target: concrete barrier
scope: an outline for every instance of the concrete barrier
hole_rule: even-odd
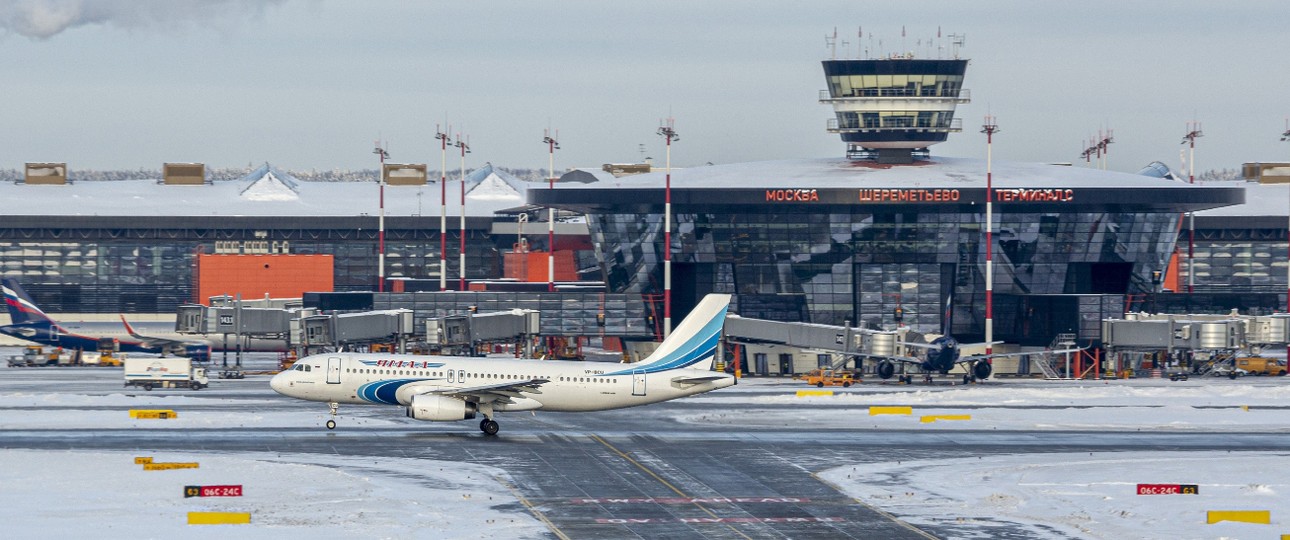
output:
[[[906,406],[871,406],[869,409],[869,415],[873,416],[878,415],[912,415],[912,407]]]
[[[188,512],[188,525],[248,524],[249,524],[251,519],[251,513],[225,512]]]
[[[1212,524],[1224,521],[1242,522],[1260,524],[1270,524],[1270,511],[1266,510],[1242,510],[1212,511],[1207,511],[1207,523]]]

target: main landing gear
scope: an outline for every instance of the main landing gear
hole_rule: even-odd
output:
[[[328,406],[330,410],[330,414],[333,418],[328,420],[326,423],[327,430],[334,430],[336,426],[336,423],[334,419],[338,413],[338,408],[339,404],[336,402],[329,402]]]
[[[500,427],[497,422],[488,418],[486,418],[480,421],[480,430],[485,434],[491,436],[496,435],[499,431]]]

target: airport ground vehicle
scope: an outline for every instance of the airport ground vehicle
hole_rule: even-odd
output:
[[[196,390],[210,386],[205,367],[194,367],[190,358],[126,358],[124,364],[124,372],[125,386],[140,386],[149,391],[155,388],[189,388]]]
[[[843,370],[816,369],[807,372],[804,378],[808,384],[818,387],[831,386],[837,386],[848,387],[855,383],[856,381],[852,372]]]
[[[1283,376],[1287,374],[1287,368],[1285,362],[1276,359],[1264,357],[1239,357],[1235,359],[1235,367],[1253,375],[1272,375]]]

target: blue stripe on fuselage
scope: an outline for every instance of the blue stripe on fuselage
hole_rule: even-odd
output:
[[[372,403],[392,405],[399,405],[395,395],[405,385],[416,382],[441,380],[436,378],[418,378],[414,379],[388,379],[375,381],[361,385],[356,393],[359,398]]]
[[[713,357],[720,338],[720,331],[724,324],[725,308],[710,321],[684,344],[667,357],[637,368],[623,370],[605,374],[605,376],[630,374],[639,372],[652,373],[682,368],[695,364],[705,359]]]

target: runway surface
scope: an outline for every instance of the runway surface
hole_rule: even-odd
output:
[[[0,393],[42,396],[36,403],[0,405],[2,415],[36,415],[45,410],[124,411],[124,406],[76,402],[84,396],[144,397],[183,396],[185,414],[296,415],[300,427],[255,425],[176,429],[156,428],[112,429],[81,426],[0,429],[0,446],[7,448],[77,450],[180,451],[196,455],[245,452],[411,458],[484,464],[505,470],[511,479],[498,489],[521,500],[515,512],[529,512],[545,523],[552,538],[894,538],[901,539],[950,538],[979,535],[975,521],[989,521],[992,516],[949,517],[942,523],[911,525],[892,515],[841,493],[813,473],[852,463],[890,462],[1045,452],[1102,452],[1195,449],[1241,452],[1290,449],[1290,434],[1257,432],[1167,432],[1007,431],[972,429],[874,429],[862,422],[867,406],[805,406],[793,404],[749,404],[749,397],[790,393],[805,386],[790,381],[746,383],[738,392],[715,392],[702,401],[685,400],[640,408],[587,414],[519,413],[498,416],[503,429],[498,437],[482,436],[473,421],[444,424],[408,420],[397,407],[342,407],[337,431],[322,428],[326,406],[280,397],[267,388],[267,375],[227,381],[213,380],[208,390],[143,391],[121,389],[119,370],[84,368],[0,369]],[[752,414],[769,409],[801,411],[790,425],[679,422],[676,418],[708,410]],[[813,419],[821,415],[855,415],[856,426],[821,429]],[[1035,532],[992,523],[988,534],[994,538],[1026,538]],[[900,391],[889,394],[893,405],[901,401]],[[417,479],[418,471],[408,470],[406,478]],[[1051,537],[1069,537],[1054,529]]]

